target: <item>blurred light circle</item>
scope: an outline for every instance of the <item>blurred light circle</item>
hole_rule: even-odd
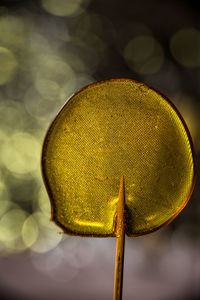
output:
[[[44,9],[48,12],[54,15],[59,16],[68,16],[73,15],[79,11],[81,7],[82,1],[83,0],[42,0],[41,3]]]
[[[47,123],[52,119],[60,107],[60,103],[59,103],[58,99],[54,99],[54,101],[49,101],[49,99],[43,98],[42,99],[41,95],[32,87],[27,90],[27,91],[24,98],[24,102],[27,113],[31,116],[38,120],[43,120]]]
[[[89,35],[93,32],[98,35],[100,30],[101,32],[102,22],[102,18],[98,15],[93,13],[89,13],[85,12],[87,13],[82,14],[78,20],[78,21],[75,28],[74,27],[74,32],[77,38],[79,39],[83,39],[83,38],[88,36]]]
[[[16,72],[18,64],[16,59],[14,55],[9,49],[2,47],[0,47],[0,85],[3,85],[11,81]]]
[[[0,131],[0,140],[4,133],[6,139],[8,139],[10,134],[11,134],[15,131],[23,130],[25,126],[25,115],[24,110],[21,103],[19,103],[12,101],[4,101],[0,107],[0,116],[1,114],[0,122],[0,127],[2,131],[1,133]]]
[[[0,198],[3,197],[4,197],[4,193],[6,189],[5,183],[2,181],[0,181]]]
[[[37,201],[38,206],[41,211],[45,216],[50,217],[51,213],[50,201],[49,200],[45,187],[43,186],[39,192],[38,197],[38,203]]]
[[[40,157],[41,147],[39,143],[36,138],[28,133],[19,132],[12,135],[2,146],[1,153],[2,157],[1,158],[3,162],[7,169],[14,173],[22,175],[31,172],[35,171],[38,167],[39,159]]]
[[[170,46],[171,52],[174,58],[182,65],[186,67],[192,67],[190,68],[199,67],[200,65],[200,31],[199,31],[194,28],[185,28],[175,33],[172,37],[170,42]]]
[[[34,30],[30,38],[30,46],[32,53],[36,54],[34,55],[39,55],[37,54],[42,52],[40,51],[45,51],[45,53],[49,53],[51,50],[51,48],[49,42],[46,37],[42,35],[37,32],[34,32]],[[28,59],[30,59],[29,57]]]
[[[4,215],[10,208],[12,204],[12,202],[10,200],[10,194],[8,189],[3,181],[0,181],[0,217]]]
[[[49,113],[55,114],[60,108],[59,100],[63,103],[63,89],[65,94],[65,99],[73,93],[76,81],[76,77],[75,73],[70,65],[66,61],[62,60],[59,56],[51,55],[43,55],[38,55],[37,61],[34,68],[35,78],[35,86],[37,91],[32,88],[28,90],[25,96],[25,104],[28,111],[31,115],[37,118],[41,118],[49,116]],[[50,99],[54,101],[49,102]],[[54,82],[52,87],[52,82]],[[49,86],[49,91],[47,90]]]
[[[32,244],[34,244],[38,237],[38,226],[36,221],[35,218],[30,215],[25,221],[22,228],[22,238],[24,242],[27,247],[31,247]]]
[[[8,137],[4,130],[0,130],[0,143],[3,144],[8,138]],[[0,165],[2,161],[1,160],[0,158]],[[1,150],[0,148],[0,152],[1,154]]]
[[[13,201],[12,203],[8,198],[3,197],[1,198],[0,199],[0,205],[1,209],[0,210],[0,217],[1,217],[6,213],[12,208],[14,208],[15,205],[13,205]]]
[[[86,63],[82,56],[84,56],[82,52],[81,54],[81,49],[75,46],[71,45],[66,50],[65,56],[67,61],[70,65],[75,71],[76,72],[82,72],[89,71],[89,68],[87,66],[87,60]]]
[[[151,36],[138,36],[131,40],[127,45],[124,51],[125,51],[125,57],[129,57],[130,56],[133,62],[139,62],[144,61],[144,60],[149,58],[153,53],[154,49],[155,41]]]
[[[35,268],[39,271],[48,274],[50,271],[50,273],[54,271],[54,269],[59,268],[63,260],[62,255],[62,250],[58,247],[55,248],[47,253],[41,253],[31,252],[31,256],[32,262]]]
[[[82,39],[86,38],[91,35],[94,34],[101,38],[102,40],[106,41],[106,45],[112,43],[115,38],[116,34],[114,26],[109,18],[108,18],[101,14],[94,13],[90,11],[86,11],[84,14],[80,15],[80,16],[73,31],[75,36],[78,38],[76,39]]]
[[[59,98],[60,88],[58,84],[54,81],[46,79],[36,79],[35,83],[35,87],[36,89],[42,97],[48,100],[54,100]]]
[[[59,84],[60,84],[64,83],[67,79],[75,75],[72,69],[69,64],[65,61],[61,59],[61,57],[54,55],[40,54],[42,55],[38,55],[36,65],[35,67],[36,77],[37,80],[45,80],[43,79],[55,81]]]
[[[164,55],[163,50],[161,46],[152,36],[148,35],[140,35],[142,36],[137,36],[132,39],[128,43],[125,47],[123,53],[125,59],[130,68],[137,73],[145,75],[152,74],[158,72],[162,66],[164,61]]]
[[[26,44],[27,31],[27,27],[25,26],[24,21],[26,19],[23,19],[17,16],[9,15],[1,15],[0,22],[0,33],[1,31],[0,38],[0,44],[5,47],[21,48],[25,46]]]
[[[86,38],[85,36],[84,40],[77,39],[73,39],[67,46],[65,56],[68,63],[73,69],[73,70],[78,73],[83,72],[90,74],[94,74],[98,67],[101,63],[104,63],[103,60],[101,61],[99,56],[99,52],[103,53],[103,52],[105,48],[103,42],[97,37],[96,41],[92,41],[94,40],[91,34]]]
[[[0,241],[2,241],[5,243],[9,242],[12,246],[12,242],[16,241],[17,239],[21,237],[21,233],[22,227],[26,218],[27,214],[21,209],[13,209],[9,211],[1,218],[0,223]]]
[[[51,222],[47,216],[40,212],[35,212],[32,216],[32,217],[38,225],[38,234],[39,232],[37,239],[30,247],[32,251],[39,253],[44,253],[49,251],[53,249],[59,244],[62,239],[62,234],[58,234],[58,228]]]
[[[70,263],[63,261],[63,251],[60,247],[56,247],[56,248],[52,250],[47,253],[39,253],[31,252],[31,257],[33,266],[39,271],[52,278],[54,282],[62,281],[63,282],[67,282],[71,280],[77,275],[78,271],[79,270],[70,264]]]
[[[80,268],[84,268],[89,265],[94,261],[95,253],[95,247],[90,243],[90,239],[89,238],[85,239],[76,237],[77,238],[73,240],[69,238],[66,239],[60,246],[63,250],[63,259],[69,264],[79,269]]]
[[[117,36],[117,48],[118,48],[120,52],[122,52],[124,48],[124,45],[127,45],[129,41],[133,39],[133,37],[144,36],[150,36],[152,35],[152,31],[144,24],[139,22],[127,22],[120,28],[119,28]]]

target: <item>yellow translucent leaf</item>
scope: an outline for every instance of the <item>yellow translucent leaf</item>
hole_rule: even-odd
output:
[[[195,169],[194,156],[189,133],[183,120],[176,108],[165,98],[156,91],[141,83],[124,79],[105,81],[87,86],[71,97],[65,104],[49,128],[44,142],[42,158],[42,165],[43,175],[52,205],[52,220],[67,233],[86,236],[115,236],[114,225],[118,199],[119,184],[121,176],[124,175],[126,196],[126,233],[130,236],[140,235],[156,230],[174,218],[186,204],[194,187]]]

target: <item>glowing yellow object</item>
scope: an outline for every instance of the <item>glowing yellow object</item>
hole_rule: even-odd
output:
[[[186,204],[193,190],[195,178],[195,164],[190,135],[182,118],[175,107],[159,93],[143,84],[127,79],[105,81],[90,85],[84,88],[70,98],[63,107],[49,128],[44,142],[42,158],[42,164],[44,180],[51,200],[53,221],[69,234],[92,236],[115,236],[114,226],[115,215],[118,201],[119,181],[122,175],[124,176],[126,191],[126,220],[127,226],[126,233],[130,236],[134,236],[147,233],[156,230],[174,218]]]

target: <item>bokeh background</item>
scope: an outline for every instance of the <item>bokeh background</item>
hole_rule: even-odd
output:
[[[114,274],[115,246],[115,238],[95,239],[71,237],[59,233],[60,229],[50,222],[50,204],[41,178],[40,163],[41,147],[46,130],[57,112],[71,94],[89,83],[110,78],[130,78],[144,82],[165,94],[178,108],[184,117],[193,137],[198,164],[200,148],[200,8],[199,2],[182,0],[139,0],[49,0],[33,1],[0,0],[0,7],[0,295],[1,299],[51,300],[56,299],[112,299]],[[197,177],[197,183],[190,201],[181,214],[167,227],[150,235],[136,238],[126,238],[124,289],[124,300],[139,299],[157,300],[192,299],[200,299],[200,185]]]

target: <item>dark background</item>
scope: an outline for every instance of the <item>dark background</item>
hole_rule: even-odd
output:
[[[170,1],[136,0],[70,0],[13,1],[0,1],[0,199],[0,295],[2,299],[61,299],[112,299],[114,272],[115,239],[93,239],[72,237],[56,234],[60,230],[49,222],[50,210],[49,203],[40,174],[40,154],[44,135],[53,117],[69,96],[84,85],[97,81],[112,78],[130,78],[147,83],[167,96],[179,109],[187,123],[193,139],[198,164],[200,147],[199,123],[200,71],[200,6],[197,1],[176,0]],[[125,270],[124,281],[124,300],[133,299],[163,300],[186,299],[200,299],[200,226],[199,180],[197,176],[197,184],[188,205],[174,221],[165,228],[150,235],[136,238],[126,238]]]

